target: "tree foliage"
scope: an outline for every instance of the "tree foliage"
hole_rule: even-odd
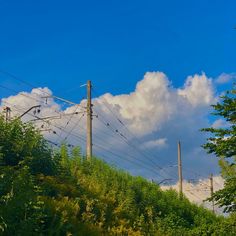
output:
[[[35,129],[30,125],[23,124],[17,119],[6,124],[4,119],[0,118],[0,150],[1,155],[0,176],[0,235],[134,235],[225,235],[220,232],[228,232],[228,235],[235,235],[235,218],[226,219],[222,217],[218,217],[208,210],[190,203],[185,197],[179,199],[178,195],[174,190],[162,191],[159,186],[140,177],[134,177],[125,172],[112,167],[95,157],[88,161],[82,156],[79,148],[69,151],[65,145],[59,150],[51,151],[47,144]]]
[[[210,138],[209,136],[208,141],[203,147],[210,153],[214,153],[219,159],[219,163],[222,171],[222,175],[225,180],[224,189],[218,191],[214,194],[213,198],[219,205],[225,207],[225,212],[236,212],[236,90],[234,87],[232,90],[227,92],[224,96],[221,97],[221,101],[214,105],[213,104],[214,111],[213,115],[220,116],[226,123],[225,127],[217,128],[206,128],[202,130],[210,133]]]

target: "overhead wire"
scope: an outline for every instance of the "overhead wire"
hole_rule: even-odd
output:
[[[75,124],[68,133],[64,139],[64,141],[68,139],[68,138],[72,132],[74,129],[75,131],[75,129],[78,125],[84,116],[85,113],[84,112]]]
[[[139,153],[142,153],[154,166],[154,164],[161,170],[165,169],[164,168],[158,165],[151,159],[139,149],[132,144],[128,143],[131,141],[129,139],[117,129],[115,129],[115,133],[119,135],[127,144],[128,145],[133,148]],[[139,139],[131,132],[125,124],[106,103],[107,102],[102,102],[113,115],[117,122],[123,126],[138,143],[141,143]],[[36,87],[32,84],[27,82],[8,72],[1,70],[0,69],[0,73],[4,74],[32,88],[34,88]],[[42,101],[28,95],[20,93],[23,96],[33,99],[38,102],[42,103]],[[46,94],[50,95],[52,94],[47,93],[45,90],[38,88],[39,91],[41,91]],[[68,136],[72,134],[73,135],[71,131],[70,130],[69,135],[65,136],[68,138]],[[0,86],[1,87],[7,89],[10,89],[1,85]],[[9,90],[16,92],[15,90],[11,89]],[[62,129],[60,126],[60,128],[56,127],[59,129],[63,130]],[[92,88],[95,93],[96,93],[94,89],[95,88]],[[69,120],[70,123],[71,119],[72,115]],[[60,112],[56,111],[54,111],[58,113]],[[68,125],[68,121],[67,123],[66,127]],[[166,174],[170,175],[169,173]],[[66,128],[65,126],[64,128]],[[101,117],[101,114],[100,115]],[[114,133],[114,130],[113,131]],[[62,131],[61,132],[62,134]],[[147,150],[146,151],[147,153]]]
[[[72,114],[66,124],[63,128],[50,124],[51,125],[57,128],[63,132],[67,133],[66,137],[63,139],[65,140],[71,135],[72,135],[78,139],[83,140],[85,143],[86,141],[85,139],[80,137],[76,134],[72,133],[72,132],[78,124],[84,115],[84,113],[69,132],[65,130],[67,126],[70,122],[72,119]],[[128,159],[125,159],[113,152],[109,150],[107,150],[102,146],[95,144],[94,145],[95,147],[104,150],[112,155],[134,164],[138,166],[138,164],[133,162]],[[127,127],[112,111],[107,105],[106,103],[103,103],[112,113],[116,118],[119,123],[124,126],[129,133],[134,137],[137,142],[141,143],[132,133]],[[128,138],[124,135],[117,129],[116,129],[112,131],[119,135],[122,139],[128,141]],[[42,103],[42,101],[35,98],[22,93],[20,93],[21,95]],[[147,169],[152,172],[161,176],[160,173],[157,173],[152,169],[139,164],[140,167]],[[188,192],[202,201],[202,199],[201,199],[189,190],[185,190]],[[156,164],[158,168],[163,170],[164,168],[158,165],[154,162],[151,159],[152,164]],[[16,79],[32,87],[33,85],[26,83],[22,80],[17,79],[19,78],[13,77]],[[52,141],[48,140],[45,140],[48,142],[55,145],[59,145],[58,144]],[[209,187],[210,186],[200,180],[199,182],[204,184]],[[6,89],[10,89],[6,87],[1,85],[0,86],[1,87]],[[129,146],[133,147],[133,145],[126,142]],[[39,119],[41,118],[33,115],[31,115]],[[46,93],[44,90],[38,89],[45,93]],[[76,111],[78,108],[78,106],[76,106]],[[9,75],[13,76],[15,75],[7,74]],[[198,173],[197,175],[201,177]],[[137,151],[140,153],[140,150]],[[61,136],[57,134],[59,137]],[[134,149],[138,150],[136,148],[136,147]],[[146,156],[146,155],[147,154],[143,155]],[[111,123],[106,123],[109,124]]]
[[[121,119],[122,118],[119,118],[117,114],[109,107],[106,101],[105,102],[102,102],[105,106],[111,113],[113,116],[117,121],[117,122],[123,126],[133,138],[135,141],[139,143],[139,145],[142,145],[145,151],[150,155],[155,157],[155,154],[154,154],[144,146],[143,145],[143,144],[134,134]],[[93,88],[92,88],[94,93],[98,96],[98,95],[95,89]],[[102,98],[103,100],[104,101],[104,98]]]
[[[34,89],[34,88],[38,87],[18,77],[13,74],[3,70],[0,70],[0,73],[4,74],[10,77],[15,80],[20,82]],[[37,89],[45,94],[47,94],[50,98],[51,94],[40,88],[37,88]],[[75,103],[65,99],[62,100],[66,103],[73,104],[77,104]],[[60,97],[54,96],[56,99]]]
[[[17,108],[16,106],[9,103],[5,101],[3,102],[6,104],[11,105],[11,108],[13,106],[15,110],[20,111],[20,112],[24,111],[24,108],[23,107],[19,108],[19,105]],[[56,144],[56,143],[52,141],[47,139],[44,137],[45,140],[50,143],[56,145],[54,146],[59,146],[59,144]],[[34,117],[38,117],[32,114],[28,114],[28,115]],[[54,131],[53,130],[53,134],[57,135],[58,134]],[[72,146],[73,146],[75,145],[69,144],[67,145]]]
[[[155,174],[156,174],[164,178],[166,177],[163,176],[154,169],[151,168],[145,165],[144,165],[142,161],[138,161],[140,162],[140,164],[137,164],[137,163],[125,158],[124,158],[121,156],[108,149],[107,149],[103,146],[97,145],[99,144],[94,144],[95,147],[102,149],[102,150],[107,152],[115,156],[116,156],[122,160],[125,161],[129,162],[136,165],[140,167],[148,170]],[[135,159],[137,162],[138,160],[139,159]]]
[[[47,121],[43,120],[42,119],[42,118],[31,114],[27,114],[34,117],[40,120],[41,120],[46,123],[62,131],[63,132],[67,133],[67,136],[71,135],[77,138],[79,138],[79,140],[81,140],[85,142],[87,141],[83,138],[81,138],[81,137],[70,132],[68,132],[62,127],[60,127],[56,125],[54,125]],[[109,151],[107,152],[114,154],[112,155],[119,156],[121,159],[122,157],[117,154],[115,154],[115,153],[105,149],[98,145],[94,145],[101,149],[102,148],[104,150]],[[156,174],[161,175],[157,172],[155,172],[155,170],[149,169]],[[129,162],[130,162],[137,165],[138,164],[134,162],[129,160]],[[133,156],[129,155],[127,156],[129,156],[133,158],[134,158]],[[35,100],[35,98],[29,97],[30,98]],[[145,168],[150,168],[148,167],[142,166]],[[6,101],[3,102],[7,103]],[[11,105],[13,104],[8,103]],[[13,106],[15,107],[14,104]],[[55,134],[57,134],[56,132]],[[125,155],[127,155],[126,153]],[[141,163],[142,165],[142,162]]]
[[[103,125],[109,129],[114,133],[119,135],[119,137],[121,137],[127,145],[128,145],[137,151],[139,152],[137,153],[141,153],[141,151],[140,150],[136,150],[138,149],[132,145],[130,143],[129,144],[127,140],[128,140],[126,136],[122,134],[119,130],[115,128],[114,130],[113,127],[110,123],[110,122],[101,121],[100,119],[99,118],[100,115],[101,117],[102,115],[96,111],[96,114],[97,112],[99,116],[97,118],[99,120],[100,120],[102,124],[103,122]],[[147,158],[152,164],[156,165],[156,163],[152,161],[148,156]],[[160,170],[162,167],[161,168],[158,164],[157,166]]]
[[[69,124],[73,116],[73,113],[75,113],[77,111],[78,107],[77,105],[74,110],[74,111],[70,116],[63,128],[66,129],[66,128]],[[57,141],[59,141],[60,137],[61,139],[62,132],[60,132],[59,136]]]
[[[105,117],[103,116],[95,109],[96,113],[98,114],[97,119],[100,120],[101,123],[106,127],[111,130],[114,134],[118,134],[118,135],[123,141],[124,142],[133,149],[140,155],[140,154],[146,157],[146,158],[151,164],[152,165],[158,167],[161,171],[165,172],[168,176],[173,176],[171,177],[175,179],[176,177],[169,173],[165,170],[164,169],[164,168],[159,165],[158,165],[150,158],[140,150],[138,149],[133,145],[129,143],[127,137],[124,136],[119,130],[115,128],[114,130],[113,126],[109,123],[111,122],[107,122],[103,120],[103,121],[99,119],[99,116]]]
[[[190,190],[186,190],[184,191],[188,192],[198,199],[199,199],[202,203],[204,199],[202,199],[191,191]]]
[[[183,169],[189,173],[193,174],[192,175],[197,177],[196,179],[192,179],[194,180],[198,183],[206,186],[209,188],[210,188],[210,184],[208,184],[204,181],[202,180],[206,180],[209,178],[205,178],[207,177],[201,175],[189,168],[183,167]],[[214,184],[215,182],[217,186],[218,184],[218,187],[221,187],[221,185],[217,183],[216,182],[213,177]]]
[[[68,134],[68,131],[63,129],[62,127],[52,124],[48,121],[47,120],[43,120],[42,118],[32,114],[28,113],[28,115],[36,118],[40,120],[40,119],[45,123],[49,124],[49,125],[54,127],[55,128],[60,130]],[[22,106],[17,106],[16,108],[16,106],[9,103],[5,101],[3,102],[11,105],[11,106],[15,107],[15,109],[19,111],[19,110],[21,111],[25,108],[20,107]],[[76,137],[78,139],[82,141],[86,141],[85,140],[84,138],[79,136],[80,135],[76,135],[72,133],[69,135],[72,135]],[[56,134],[57,136],[57,133],[53,133]]]
[[[130,131],[130,130],[121,119],[122,118],[119,118],[117,114],[109,107],[106,101],[105,102],[103,97],[101,100],[103,104],[111,113],[118,123],[122,125],[131,135],[141,146],[142,144],[138,138],[134,135],[132,131]],[[119,135],[123,137],[125,137],[126,140],[129,140],[120,132],[118,132]],[[99,96],[94,88],[94,87],[92,88],[94,93],[98,96]],[[146,152],[150,154],[151,153],[153,157],[154,155],[146,149],[145,150]],[[197,175],[201,177],[203,177],[198,174]],[[110,128],[110,125],[106,125],[109,126]],[[157,166],[159,165],[157,164],[156,164]],[[203,184],[205,184],[204,181]],[[160,165],[159,168],[160,170]],[[103,102],[102,100],[103,98]],[[144,156],[146,156],[145,154]]]
[[[26,85],[31,87],[34,88],[35,86],[30,83],[27,82],[23,80],[8,72],[0,70],[0,73],[7,74],[5,75],[9,76],[14,79],[21,82],[22,83],[26,84]],[[21,93],[21,95],[28,97],[37,101],[41,103],[42,103],[42,101],[30,96]],[[123,139],[127,139],[123,134],[119,132],[119,134]],[[50,95],[50,94],[46,92],[46,91],[39,88],[40,92],[41,90],[42,92],[47,94]],[[156,164],[156,163],[152,161],[151,160],[152,164]],[[15,92],[18,92],[12,89],[9,90],[11,90]],[[120,119],[119,121],[121,123],[122,123]],[[161,168],[159,165],[158,167],[161,169]],[[9,89],[9,88],[4,87],[7,89]],[[149,159],[150,160],[148,156],[147,159]],[[2,85],[1,87],[3,87]]]
[[[50,108],[51,109],[53,109],[49,106],[51,105],[45,104],[44,105],[43,101],[31,96],[32,95],[21,93],[20,93],[14,89],[10,88],[9,88],[5,86],[0,85],[0,87],[6,89],[10,91],[12,91],[19,94],[20,95],[36,101],[40,103],[40,104]],[[56,110],[54,110],[52,111],[58,114],[62,115],[62,113]],[[75,115],[77,113],[75,112],[74,112]],[[40,120],[42,120],[41,117]],[[73,112],[72,114],[73,116]]]

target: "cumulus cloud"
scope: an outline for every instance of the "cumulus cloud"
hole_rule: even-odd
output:
[[[226,74],[228,73],[223,73],[217,77],[215,81],[217,84],[223,84],[228,83],[235,79],[236,79],[236,73],[232,73]]]
[[[195,182],[191,181],[183,181],[183,192],[186,197],[192,202],[196,203],[196,204],[204,206],[212,210],[212,203],[205,200],[211,196],[210,187],[210,182],[209,178],[207,179],[199,179]],[[224,180],[221,176],[217,175],[218,176],[213,176],[213,188],[214,192],[218,191],[224,187]],[[162,185],[161,187],[163,190],[172,189],[176,190],[178,193],[179,189],[179,186],[177,182],[176,184],[172,185]],[[221,214],[223,213],[223,209],[219,208],[220,207],[215,206],[215,209],[216,213]]]
[[[205,106],[214,103],[215,99],[214,98],[214,92],[212,83],[212,79],[208,78],[204,73],[200,75],[189,76],[186,81],[184,85],[184,88],[178,90],[178,94],[185,97],[193,106]]]
[[[137,83],[135,91],[129,94],[125,94],[116,96],[112,96],[111,94],[106,94],[97,99],[102,102],[104,100],[117,111],[118,114],[124,119],[125,119],[132,131],[138,135],[142,136],[155,130],[159,128],[164,121],[170,117],[173,109],[171,99],[172,99],[171,92],[169,89],[170,83],[168,79],[164,73],[160,72],[156,72],[150,73],[151,72],[145,74],[144,79]]]
[[[145,75],[143,80],[137,83],[135,91],[129,94],[113,96],[110,94],[106,94],[97,99],[101,101],[105,100],[109,105],[113,107],[122,118],[126,120],[131,130],[138,135],[142,136],[154,131],[156,131],[161,128],[163,124],[173,119],[174,116],[181,114],[187,117],[189,112],[191,114],[199,109],[199,107],[207,107],[214,102],[214,91],[211,79],[207,78],[205,74],[199,75],[189,76],[186,81],[183,89],[176,89],[172,87],[171,83],[165,74],[161,72],[147,72]]]
[[[210,124],[207,118],[210,106],[215,100],[212,79],[207,77],[204,73],[200,75],[188,76],[182,88],[175,88],[165,74],[161,72],[147,72],[142,80],[138,82],[134,91],[129,94],[123,94],[114,96],[109,93],[93,99],[93,153],[116,165],[129,171],[135,175],[142,175],[147,178],[151,178],[159,181],[164,178],[168,178],[170,174],[176,176],[176,169],[166,171],[162,170],[157,171],[157,166],[167,166],[171,163],[176,163],[177,155],[177,142],[181,139],[182,146],[183,162],[183,166],[187,167],[191,167],[202,175],[208,175],[210,172],[217,173],[217,159],[207,155],[200,147],[205,141],[205,136],[198,131],[203,127],[209,127]],[[84,149],[85,146],[86,122],[85,116],[80,112],[84,112],[85,100],[81,101],[80,105],[66,106],[57,100],[52,98],[44,99],[45,95],[52,95],[52,92],[47,88],[39,88],[27,93],[23,92],[17,95],[2,99],[2,105],[11,104],[14,115],[18,115],[32,105],[42,104],[40,117],[55,116],[61,116],[57,119],[47,120],[47,123],[41,121],[37,121],[37,125],[42,129],[46,138],[56,142],[66,141],[74,145],[79,145]],[[24,121],[33,120],[32,113],[24,116]],[[79,113],[75,115],[69,115],[76,112]],[[189,178],[188,173],[185,178]]]

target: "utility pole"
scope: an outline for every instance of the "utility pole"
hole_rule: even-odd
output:
[[[5,120],[6,122],[10,121],[11,115],[11,111],[10,107],[6,106],[4,109],[5,113]]]
[[[182,197],[183,193],[183,189],[182,184],[183,180],[182,175],[182,168],[181,153],[181,145],[179,140],[178,145],[178,168],[179,184],[179,196]]]
[[[91,95],[91,82],[89,79],[87,82],[87,143],[86,154],[87,160],[91,159],[92,155],[92,112]]]
[[[211,197],[212,197],[214,192],[213,185],[213,174],[211,174],[210,177],[210,187]],[[214,214],[215,212],[214,205],[214,201],[212,198],[212,210]]]

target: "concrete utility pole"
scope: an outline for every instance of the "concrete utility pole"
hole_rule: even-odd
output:
[[[88,160],[91,159],[92,155],[92,112],[91,95],[91,82],[89,79],[87,82],[87,141],[86,156]]]
[[[5,113],[5,118],[6,122],[10,121],[11,115],[11,108],[6,106],[4,109]]]
[[[183,180],[182,175],[182,168],[181,153],[181,145],[179,140],[178,145],[178,168],[179,184],[179,196],[182,197],[183,193],[183,189],[182,184]]]
[[[214,192],[213,185],[213,174],[211,174],[210,177],[210,187],[211,197],[212,197]],[[214,200],[212,200],[212,209],[213,213],[215,213],[214,204]]]

